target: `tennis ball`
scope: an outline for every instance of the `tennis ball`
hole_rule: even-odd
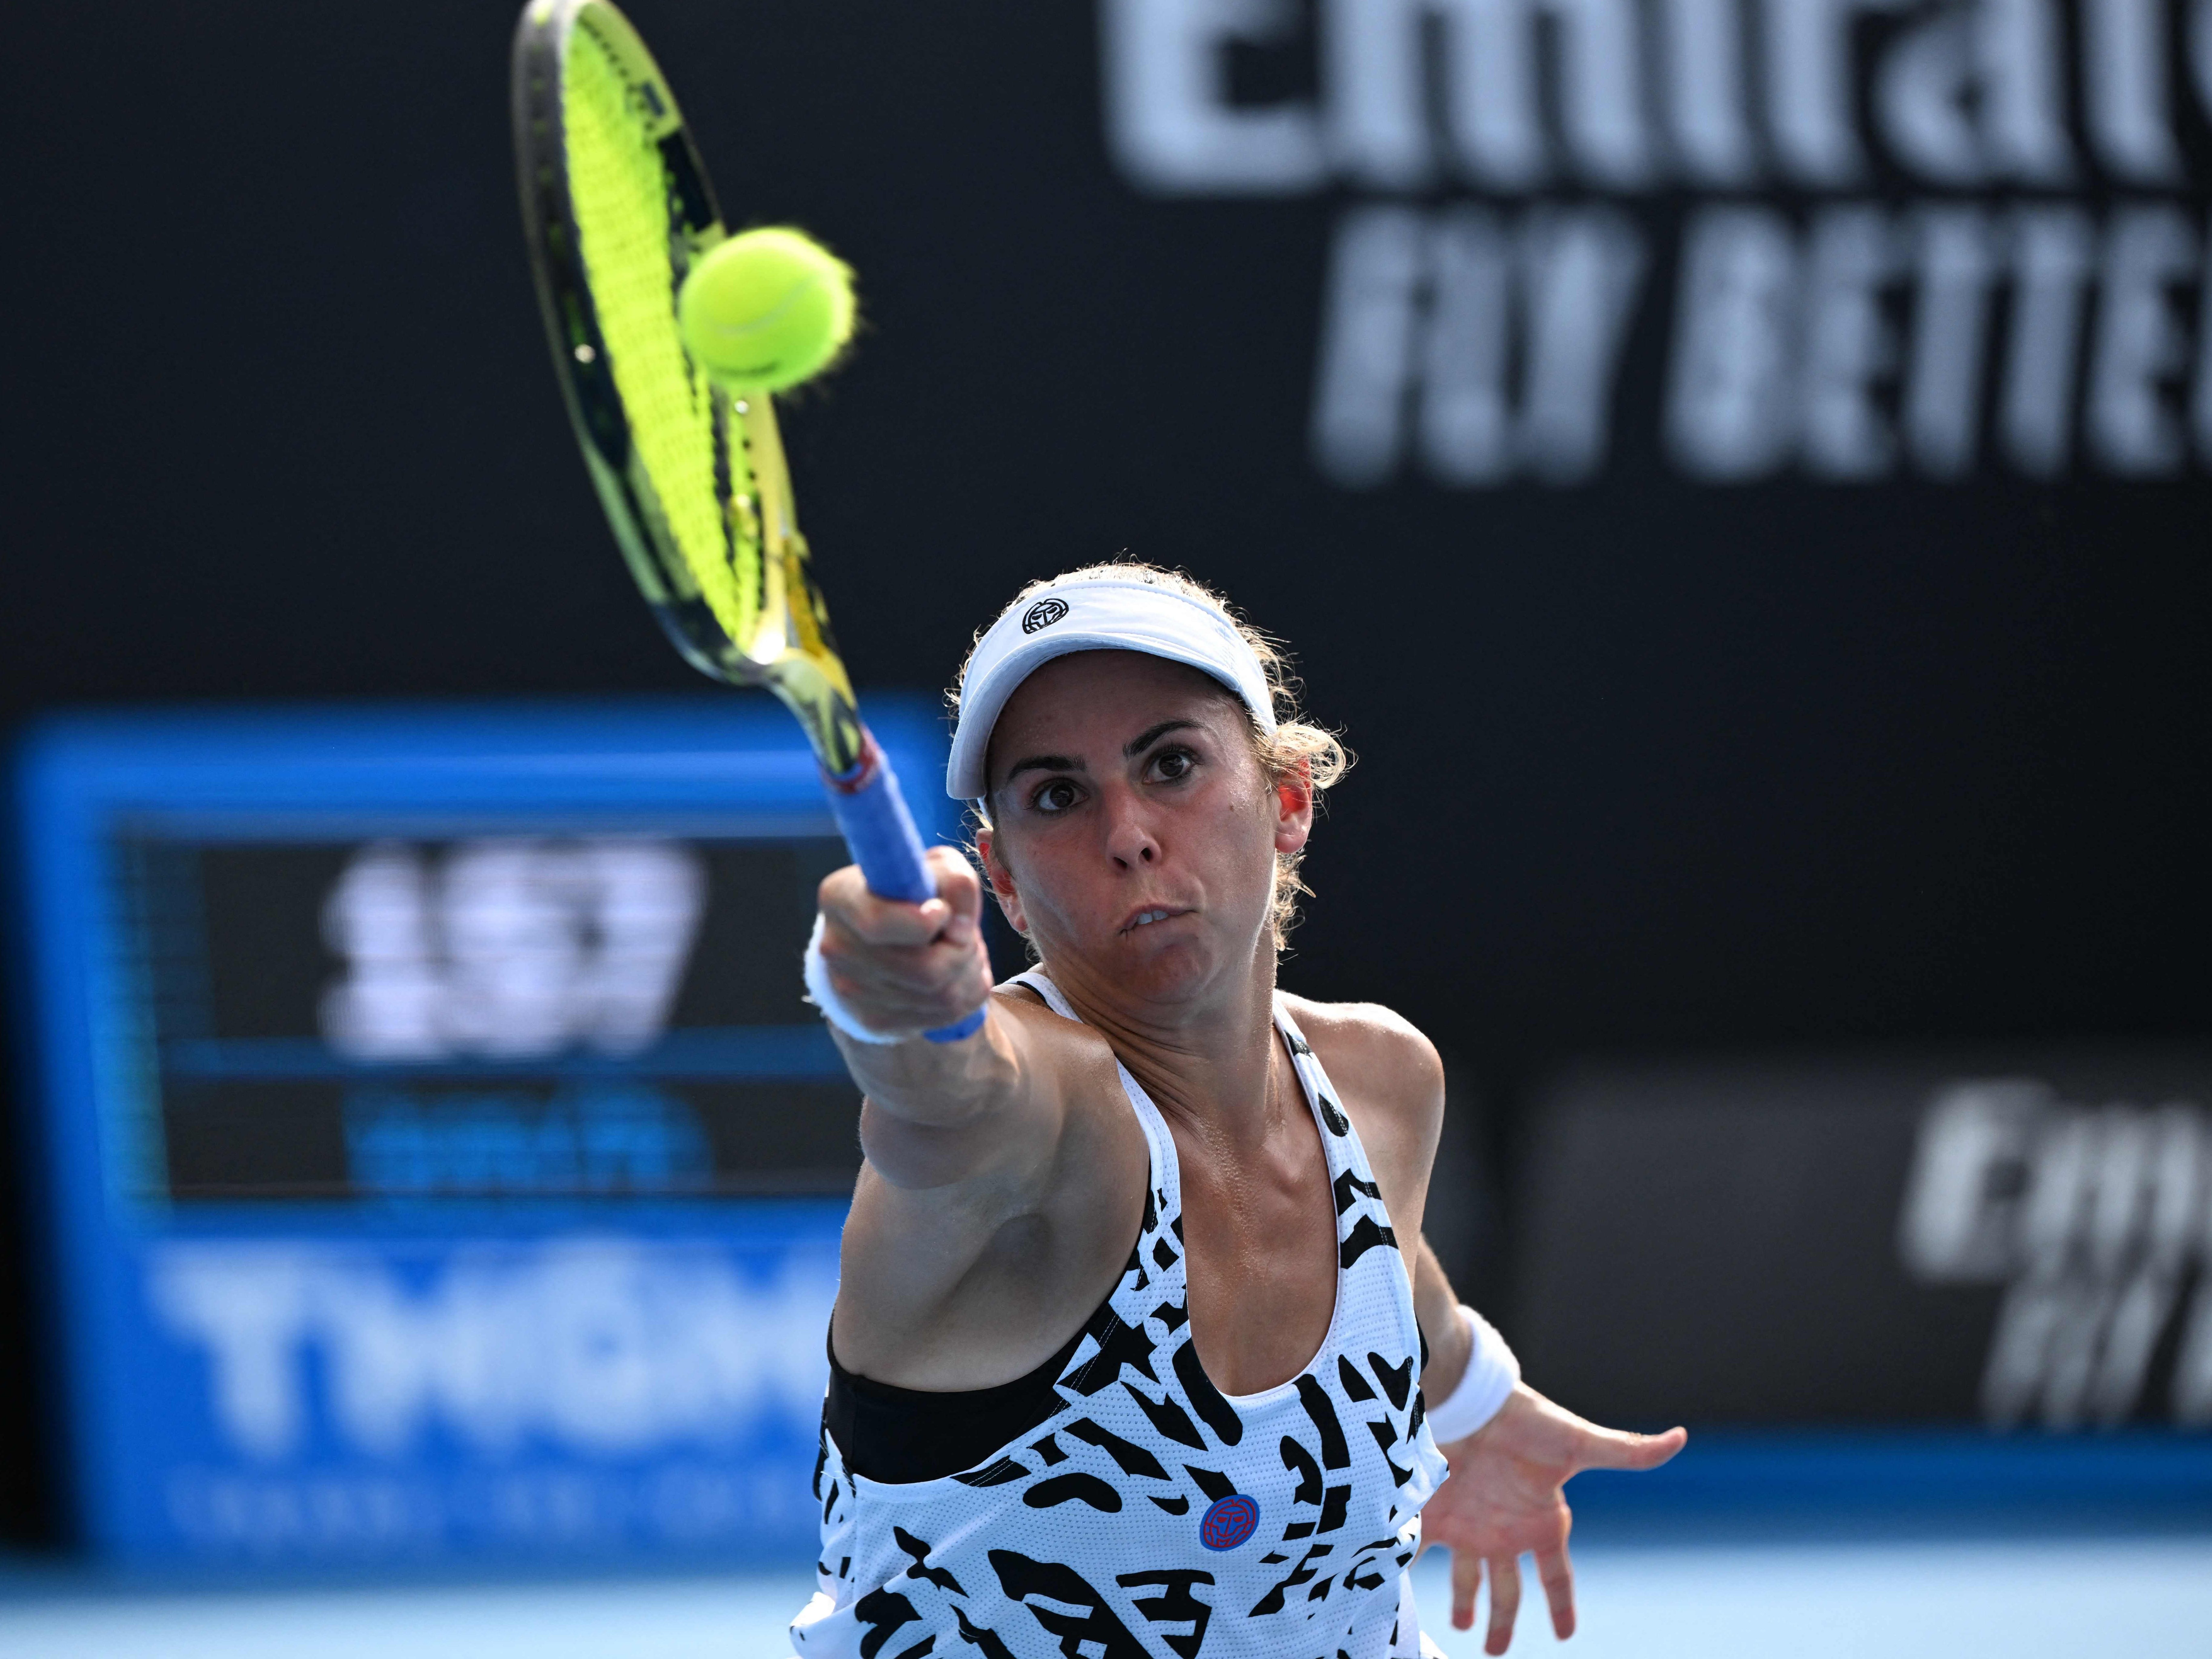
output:
[[[851,269],[805,234],[787,227],[751,229],[727,239],[695,262],[678,293],[678,319],[685,348],[714,382],[733,391],[779,391],[795,386],[824,369],[850,337],[855,316]]]

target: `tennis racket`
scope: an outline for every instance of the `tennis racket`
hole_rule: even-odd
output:
[[[635,28],[607,0],[531,0],[518,26],[512,61],[513,112],[523,215],[556,368],[588,470],[632,574],[679,653],[717,680],[772,690],[798,719],[819,762],[836,823],[873,893],[917,904],[934,896],[919,835],[888,761],[862,723],[797,524],[787,468],[770,396],[720,392],[689,357],[679,336],[675,295],[692,261],[726,238],[707,176],[666,82]],[[958,1041],[982,1024],[981,1010],[956,1026],[927,1033],[934,1042]]]

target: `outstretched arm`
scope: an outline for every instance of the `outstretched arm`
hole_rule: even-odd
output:
[[[819,885],[820,921],[809,967],[809,988],[831,1012],[830,1024],[848,1071],[866,1097],[860,1127],[870,1168],[897,1188],[940,1190],[993,1170],[1036,1167],[1048,1154],[1056,1125],[1024,1020],[1014,1005],[991,996],[992,975],[981,929],[981,888],[972,866],[951,849],[938,848],[926,856],[939,896],[918,906],[873,895],[856,866],[836,871]],[[980,1004],[986,1012],[981,1029],[962,1041],[942,1043],[924,1040],[923,1031],[957,1024]]]
[[[1565,1640],[1575,1630],[1572,1570],[1566,1545],[1572,1518],[1562,1489],[1568,1480],[1588,1468],[1650,1469],[1671,1459],[1688,1438],[1682,1427],[1653,1437],[1602,1428],[1565,1410],[1525,1384],[1516,1384],[1492,1418],[1474,1432],[1442,1445],[1452,1474],[1423,1510],[1424,1541],[1451,1550],[1454,1627],[1472,1628],[1477,1589],[1486,1565],[1491,1577],[1491,1605],[1486,1651],[1503,1655],[1510,1644],[1520,1601],[1519,1555],[1534,1553],[1557,1636]],[[1442,1268],[1424,1238],[1416,1260],[1416,1308],[1431,1352],[1422,1381],[1425,1399],[1438,1403],[1449,1398],[1464,1373],[1474,1346]]]
[[[840,1363],[864,1376],[901,1386],[951,1392],[993,1386],[1030,1370],[1066,1339],[1066,1309],[1092,1307],[1113,1289],[1127,1246],[1115,1231],[1141,1207],[1148,1165],[1142,1132],[1127,1110],[1079,1110],[1083,1100],[1121,1103],[1112,1052],[1093,1030],[1057,1017],[1025,991],[994,994],[977,922],[981,895],[972,866],[942,848],[928,854],[939,896],[917,906],[870,894],[857,868],[835,872],[820,886],[821,919],[808,972],[809,991],[826,1007],[848,1070],[865,1094],[859,1127],[865,1158],[846,1224],[833,1341]],[[923,1034],[954,1024],[988,997],[982,1028],[959,1042],[933,1042]]]
[[[810,950],[809,987],[815,990],[817,970],[827,988],[817,992],[848,1070],[872,1103],[910,1121],[926,1123],[961,1120],[1006,1091],[1006,1034],[990,1019],[975,1037],[942,1044],[921,1040],[925,1030],[953,1025],[987,1002],[993,981],[981,927],[981,890],[972,866],[950,848],[932,848],[925,859],[938,894],[918,906],[870,892],[857,866],[836,870],[819,884],[819,927]]]

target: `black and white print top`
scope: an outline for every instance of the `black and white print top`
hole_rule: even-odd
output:
[[[1056,1380],[1057,1412],[976,1466],[941,1479],[891,1485],[853,1475],[825,1426],[813,1483],[823,1520],[817,1592],[790,1628],[800,1659],[1415,1659],[1425,1651],[1406,1571],[1419,1540],[1419,1510],[1448,1472],[1425,1421],[1418,1378],[1422,1349],[1408,1271],[1360,1143],[1320,1063],[1278,999],[1274,1018],[1321,1132],[1336,1208],[1340,1265],[1334,1319],[1319,1352],[1295,1379],[1253,1395],[1224,1396],[1205,1375],[1188,1326],[1178,1159],[1167,1123],[1126,1067],[1119,1077],[1149,1146],[1150,1181],[1136,1253]],[[1065,1018],[1076,1016],[1050,981],[1034,972],[1019,977]]]

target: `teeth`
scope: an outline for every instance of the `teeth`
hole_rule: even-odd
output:
[[[1148,925],[1165,918],[1169,913],[1164,908],[1140,913],[1136,919],[1134,925],[1139,927]]]

